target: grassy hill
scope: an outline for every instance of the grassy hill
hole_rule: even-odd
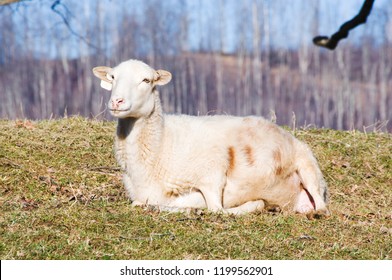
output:
[[[295,130],[295,135],[311,146],[319,162],[330,188],[332,217],[312,221],[303,216],[264,212],[237,217],[203,212],[184,214],[159,213],[151,209],[132,208],[125,194],[120,173],[113,156],[113,138],[115,123],[74,117],[65,119],[38,121],[40,122],[0,120],[0,259],[392,259],[392,135],[381,133],[363,133],[356,131],[340,131],[317,129]]]

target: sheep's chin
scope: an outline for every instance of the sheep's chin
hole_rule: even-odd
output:
[[[114,117],[119,118],[126,118],[131,117],[131,111],[129,110],[110,110],[110,114]]]

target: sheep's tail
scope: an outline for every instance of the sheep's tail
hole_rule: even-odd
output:
[[[324,179],[322,173],[316,160],[312,152],[309,147],[305,144],[298,141],[296,147],[296,163],[297,173],[299,176],[303,187],[305,192],[313,206],[314,210],[317,211],[325,212],[325,214],[329,214],[327,207],[329,197],[327,184]]]

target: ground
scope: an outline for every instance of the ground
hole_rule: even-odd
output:
[[[332,214],[329,218],[309,219],[305,216],[271,212],[255,213],[238,217],[201,211],[190,213],[176,214],[161,212],[148,208],[132,208],[122,185],[120,172],[113,156],[113,139],[116,123],[107,121],[90,120],[80,117],[73,117],[56,120],[30,121],[0,120],[0,259],[392,259],[392,134],[379,132],[369,133],[308,128],[296,130],[288,129],[300,139],[309,144],[317,157],[330,188],[330,209]]]

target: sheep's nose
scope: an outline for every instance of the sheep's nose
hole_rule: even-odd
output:
[[[116,98],[118,99],[112,100],[112,105],[114,109],[118,109],[119,106],[125,102],[124,98]]]

